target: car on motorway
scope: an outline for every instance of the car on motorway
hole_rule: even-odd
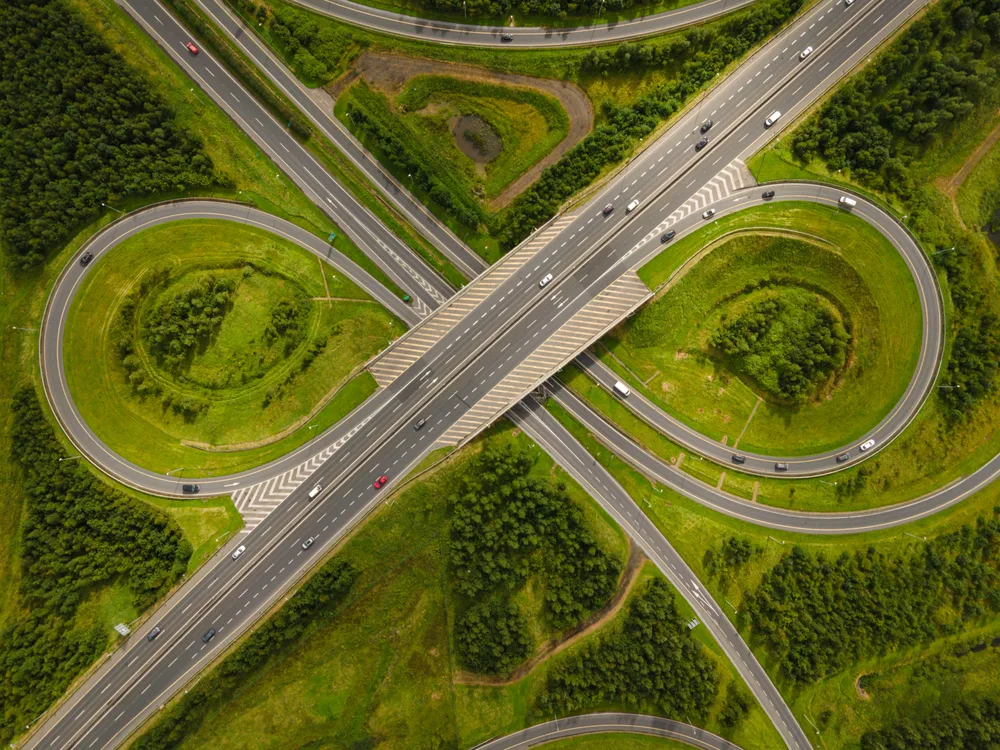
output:
[[[192,55],[198,55],[199,51],[198,47],[192,42],[188,41],[185,46]]]
[[[775,191],[771,190],[770,190],[763,192],[762,197],[764,200],[768,200],[772,199],[775,195]]]
[[[315,537],[310,537],[302,543],[302,549],[305,550],[309,549],[313,545],[315,541]]]
[[[704,219],[708,219],[712,217],[715,213],[717,209],[711,208],[702,213],[702,218]]]
[[[864,452],[874,447],[875,443],[875,439],[869,439],[863,443],[859,447],[860,451]]]
[[[813,50],[813,46],[807,46],[799,55],[800,61],[805,59],[812,54]]]
[[[202,637],[203,642],[208,643],[216,634],[215,628],[210,628]]]
[[[317,484],[309,491],[308,495],[309,499],[314,499],[319,495],[322,490],[322,484]]]
[[[788,467],[788,464],[784,462],[775,462],[775,471],[787,471]]]
[[[676,235],[676,231],[670,230],[661,236],[660,241],[664,243],[672,239]]]
[[[553,278],[553,276],[551,273],[547,273],[539,282],[539,288],[543,288],[549,284]]]
[[[426,422],[426,418],[420,418],[414,425],[415,431],[419,431],[425,426]]]
[[[620,381],[616,381],[614,386],[614,390],[618,396],[619,395],[624,398],[628,397],[630,394],[630,390],[624,383]]]
[[[612,213],[614,209],[613,204],[608,203],[605,207],[602,212],[604,216],[608,216]]]
[[[504,42],[509,42],[513,41],[514,38],[512,34],[508,33],[505,33],[501,35],[501,41]]]
[[[709,138],[707,136],[702,138],[697,142],[696,147],[696,151],[699,151],[705,147],[709,142]]]
[[[238,559],[246,550],[245,545],[241,545],[234,550],[231,556],[233,560]]]
[[[780,110],[775,110],[766,118],[765,123],[765,127],[770,127],[780,118],[782,114]]]
[[[709,119],[704,122],[701,126],[699,131],[703,134],[705,133],[710,129],[711,129],[714,123],[713,120]]]
[[[850,460],[851,456],[850,452],[844,452],[837,455],[836,458],[837,463],[842,463]]]
[[[80,258],[79,262],[81,267],[86,267],[92,260],[94,256],[92,252],[86,250]]]
[[[196,484],[184,484],[182,488],[183,493],[190,494],[197,494],[200,490],[200,485]]]
[[[639,205],[640,201],[638,199],[634,199],[626,206],[626,214],[630,213],[636,209]]]
[[[739,454],[732,454],[732,462],[736,464],[744,464],[746,460],[745,455]]]
[[[159,626],[155,626],[149,633],[147,636],[147,640],[151,642],[151,641],[155,640],[158,635],[162,632],[161,628]]]
[[[845,7],[849,7],[853,4],[855,0],[844,0]]]
[[[373,485],[374,489],[379,489],[387,483],[388,479],[387,475],[382,475],[376,479]]]

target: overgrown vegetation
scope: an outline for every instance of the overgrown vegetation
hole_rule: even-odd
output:
[[[635,707],[653,703],[668,716],[704,715],[706,710],[715,700],[718,688],[718,677],[715,666],[692,637],[675,604],[673,595],[664,579],[649,580],[640,594],[630,603],[620,631],[589,642],[586,646],[556,665],[549,673],[545,688],[539,699],[542,707],[562,712],[574,712],[608,703],[615,703]]]
[[[463,666],[475,672],[486,674],[508,674],[529,656],[532,644],[528,632],[528,624],[522,611],[510,601],[492,600],[472,605],[461,617],[456,625],[457,650]]]
[[[198,138],[175,123],[173,113],[139,73],[133,70],[61,0],[11,0],[0,15],[0,72],[0,238],[17,265],[25,269],[38,265],[47,253],[67,239],[72,231],[102,213],[102,203],[119,198],[204,187],[225,182],[214,174],[212,161],[204,152]]]
[[[160,512],[100,483],[83,465],[68,460],[46,419],[33,389],[25,387],[14,396],[13,457],[24,475],[28,498],[22,529],[20,594],[27,610],[12,619],[0,635],[0,741],[8,742],[20,728],[44,710],[108,646],[110,634],[97,623],[88,628],[79,628],[75,618],[82,602],[99,587],[120,583],[126,587],[137,610],[148,607],[184,574],[192,550],[176,523]]]
[[[844,366],[850,337],[838,316],[814,294],[803,290],[791,289],[782,294],[772,295],[751,302],[731,318],[722,317],[721,325],[709,338],[710,346],[726,358],[734,370],[750,377],[761,388],[779,398],[794,402],[803,402],[816,391],[817,387]]]
[[[809,683],[840,670],[861,659],[961,631],[967,623],[985,615],[1000,614],[1000,506],[989,516],[977,518],[976,523],[933,539],[905,553],[885,554],[873,548],[830,559],[797,546],[767,573],[742,608],[751,625],[753,637],[773,654],[782,673],[800,683]]]
[[[861,739],[861,750],[984,750],[1000,745],[1000,701],[994,697],[986,697],[976,701],[964,701],[935,711],[929,715],[921,715],[897,722],[891,726],[864,734]]]
[[[197,346],[205,346],[210,338],[217,333],[225,316],[232,308],[236,282],[235,278],[220,278],[211,273],[198,280],[195,286],[161,300],[153,306],[148,316],[143,322],[142,334],[151,352],[166,369],[176,372],[185,364]]]
[[[145,733],[132,745],[139,750],[167,750],[178,746],[187,734],[197,730],[210,712],[226,704],[228,699],[237,688],[269,662],[280,659],[308,630],[334,619],[360,573],[348,562],[335,559],[323,567],[274,614],[260,626],[231,654],[224,659],[221,664],[189,690]]]

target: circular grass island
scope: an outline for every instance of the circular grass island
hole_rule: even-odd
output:
[[[645,392],[674,417],[706,435],[749,452],[785,456],[807,455],[851,444],[885,417],[904,394],[919,355],[923,323],[917,289],[904,259],[879,232],[861,220],[835,210],[807,204],[779,204],[731,215],[669,247],[640,272],[648,284],[662,287],[653,301],[613,331],[604,342],[645,386]]]
[[[111,450],[145,468],[178,476],[206,477],[244,470],[282,455],[337,421],[375,390],[375,382],[360,366],[405,330],[405,326],[358,287],[305,249],[267,232],[231,222],[198,219],[168,223],[146,229],[112,249],[86,275],[67,315],[63,359],[69,389],[83,420]]]

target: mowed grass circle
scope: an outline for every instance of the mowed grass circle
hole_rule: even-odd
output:
[[[923,323],[917,289],[904,259],[881,234],[864,221],[830,208],[805,204],[774,204],[729,216],[666,249],[639,272],[652,288],[670,280],[656,298],[605,338],[605,342],[647,394],[672,415],[703,434],[747,451],[775,455],[805,455],[848,445],[877,424],[903,396],[918,358]],[[710,351],[707,341],[727,312],[730,316],[757,297],[792,293],[813,295],[840,318],[851,333],[846,366],[809,401],[796,405],[776,399],[730,369]],[[765,281],[764,289],[750,290]]]
[[[221,220],[185,220],[151,227],[115,247],[92,266],[73,299],[66,321],[63,360],[70,392],[85,422],[107,446],[124,457],[151,470],[193,476],[211,476],[244,470],[284,454],[336,421],[374,391],[376,385],[368,373],[357,374],[360,366],[406,329],[403,324],[340,273],[295,244],[259,229]],[[212,335],[201,339],[181,368],[169,368],[151,350],[143,329],[155,309],[210,279],[230,281],[235,285],[231,305]],[[302,312],[297,334],[268,343],[265,332],[278,301],[293,301]],[[146,382],[154,385],[155,394],[140,394],[123,364],[117,343],[125,336],[132,342]],[[188,397],[208,406],[196,416],[171,407]],[[126,320],[121,311],[130,299],[135,301],[135,314]]]

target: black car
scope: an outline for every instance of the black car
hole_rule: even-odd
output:
[[[182,488],[183,492],[187,494],[197,494],[200,490],[200,485],[194,484],[185,484]]]
[[[775,463],[775,471],[787,471],[788,467],[788,464],[783,462]]]
[[[745,455],[739,454],[733,454],[732,459],[733,463],[740,464],[744,464],[746,459]]]
[[[85,267],[90,263],[94,256],[92,252],[86,251],[80,258],[79,262],[81,267]]]
[[[703,137],[696,145],[696,150],[700,150],[707,145],[709,141],[709,137]]]
[[[771,190],[767,190],[769,191],[765,191],[762,195],[762,198],[766,200],[772,199],[775,195],[775,191]]]
[[[425,425],[426,423],[426,418],[421,418],[419,421],[414,424],[414,429],[417,431],[421,430]]]
[[[160,627],[156,626],[149,633],[147,637],[147,641],[152,641],[162,632]]]
[[[202,638],[203,642],[208,643],[216,634],[215,628],[211,628],[205,633]]]
[[[513,35],[509,33],[505,33],[501,35],[501,40],[504,42],[509,42],[513,41]]]
[[[661,236],[661,243],[664,243],[672,239],[676,234],[675,230],[671,230]]]
[[[613,211],[614,209],[613,204],[608,203],[603,210],[603,215],[606,216],[610,215]]]
[[[711,119],[707,120],[701,125],[700,132],[704,134],[706,132],[713,126],[714,122]]]

